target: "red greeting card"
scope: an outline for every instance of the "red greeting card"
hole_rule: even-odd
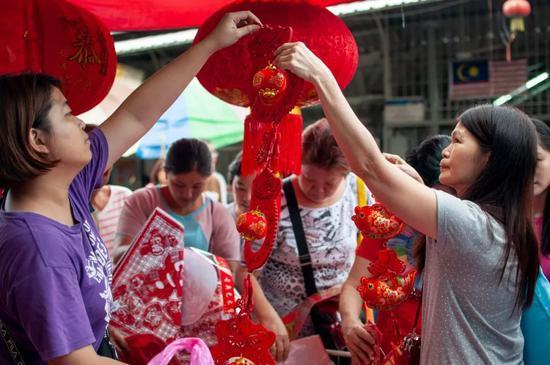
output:
[[[132,359],[125,359],[133,364],[145,363],[176,338],[184,337],[181,328],[184,270],[184,227],[165,212],[158,208],[151,215],[114,272],[112,289],[114,300],[111,325],[122,332],[132,353]]]

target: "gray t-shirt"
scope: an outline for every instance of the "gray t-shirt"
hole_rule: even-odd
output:
[[[522,364],[524,339],[520,327],[521,311],[514,310],[517,291],[515,277],[517,262],[515,255],[511,253],[502,281],[499,281],[506,244],[504,226],[473,202],[462,200],[440,191],[436,191],[438,215],[438,235],[437,240],[428,239],[424,287],[421,364]]]

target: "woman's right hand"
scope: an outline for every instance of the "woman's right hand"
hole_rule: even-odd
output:
[[[374,349],[376,344],[375,336],[369,332],[359,320],[353,321],[344,321],[342,324],[342,329],[345,341],[352,358],[354,364],[371,364],[375,359],[375,353]]]
[[[277,339],[271,349],[273,355],[276,361],[279,362],[285,361],[288,358],[290,346],[290,341],[288,332],[282,320],[277,313],[273,311],[273,313],[266,318],[259,318],[260,323],[267,329],[275,333]]]

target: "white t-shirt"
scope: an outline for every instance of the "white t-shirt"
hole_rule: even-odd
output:
[[[357,190],[357,177],[350,173],[346,179],[346,186],[342,198],[337,202],[327,207],[319,208],[300,207],[300,213],[311,258],[316,286],[319,291],[328,289],[345,281],[353,263],[357,244],[357,229],[351,218],[358,203]],[[267,262],[261,272],[260,283],[267,298],[280,316],[284,316],[307,297],[304,282],[303,276],[298,257],[298,250],[285,197],[283,193],[281,204],[281,216],[275,246]],[[372,198],[367,191],[368,203],[372,203]]]

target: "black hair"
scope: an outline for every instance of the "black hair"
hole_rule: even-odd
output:
[[[439,182],[440,166],[440,162],[442,158],[442,152],[451,142],[451,138],[446,135],[435,135],[425,139],[416,147],[407,154],[405,160],[410,165],[417,171],[422,178],[426,186],[432,187]]]
[[[46,173],[60,162],[50,160],[48,155],[35,150],[29,143],[29,134],[32,128],[41,130],[49,134],[51,130],[51,122],[48,117],[52,105],[52,93],[55,87],[59,87],[59,81],[49,75],[30,73],[25,73],[14,75],[0,75],[0,188],[12,188],[18,186]]]
[[[532,302],[535,285],[539,272],[539,264],[538,245],[532,224],[533,182],[536,165],[536,152],[537,144],[535,128],[527,115],[516,108],[488,105],[481,105],[467,110],[459,116],[458,120],[476,139],[482,151],[489,153],[489,157],[482,172],[461,198],[467,200],[473,201],[503,224],[507,237],[507,241],[500,278],[502,281],[510,255],[518,259],[516,272],[517,292],[516,303],[517,307],[526,307]]]
[[[197,139],[191,138],[192,139],[182,138],[173,143],[168,150],[164,167],[165,171],[173,174],[188,173],[196,170],[201,176],[210,176],[212,173],[212,159],[210,151],[206,143]]]
[[[540,246],[541,244],[541,253],[544,255],[550,255],[550,194],[547,194],[543,212],[543,225]],[[531,121],[534,123],[537,133],[539,145],[545,150],[550,152],[550,127],[546,123],[542,121],[537,119],[531,118]]]
[[[241,176],[242,172],[242,151],[240,151],[235,157],[228,167],[228,172],[227,176],[228,180],[228,184],[230,185],[234,182],[233,181],[237,176]]]
[[[425,139],[416,147],[406,155],[406,162],[409,164],[418,172],[426,186],[432,187],[439,182],[440,166],[440,162],[442,158],[442,152],[451,142],[451,138],[446,135],[435,135]],[[426,238],[422,235],[415,243],[413,250],[413,254],[418,272],[422,272],[425,266],[426,246]]]

